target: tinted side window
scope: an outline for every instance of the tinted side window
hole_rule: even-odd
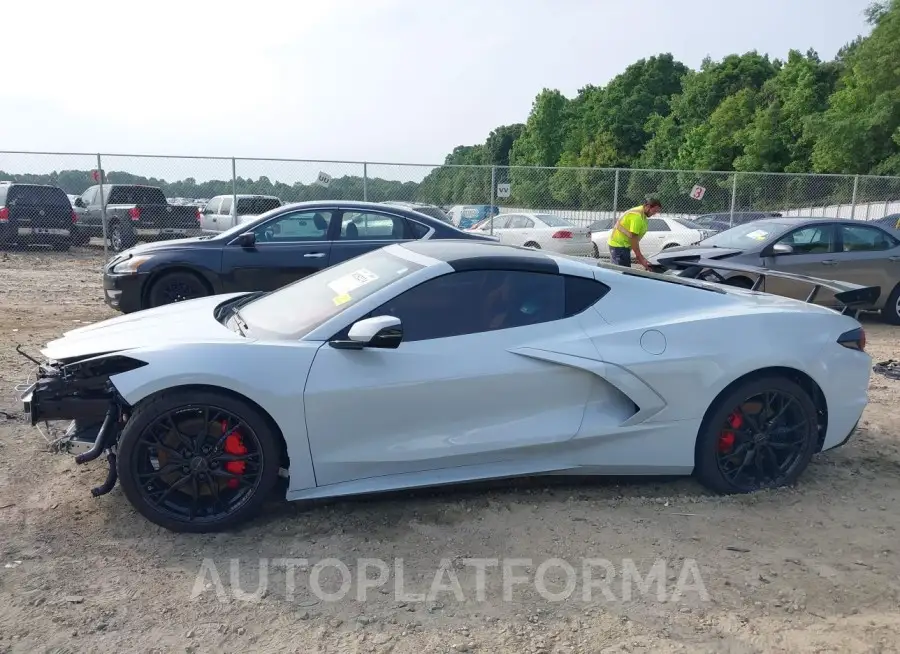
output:
[[[253,230],[257,242],[281,243],[315,241],[321,241],[325,239],[332,216],[332,212],[324,211],[314,212],[297,212],[286,214],[262,224]]]
[[[451,273],[428,281],[403,293],[373,312],[371,316],[390,315],[400,318],[403,323],[404,343],[471,334],[525,326],[562,319],[566,312],[565,280],[561,275],[492,270]]]
[[[344,212],[338,240],[402,240],[407,238],[406,220],[402,217],[384,214],[356,212]]]
[[[565,302],[564,317],[571,317],[580,313],[596,303],[611,290],[607,285],[593,279],[573,276],[565,276]]]
[[[97,203],[99,203],[98,192],[99,187],[95,186],[94,187],[90,187],[83,193],[81,197],[83,203],[87,206]]]
[[[664,220],[652,218],[648,220],[648,231],[671,231],[668,225]]]
[[[414,239],[421,239],[427,235],[431,228],[418,222],[414,221],[407,221],[407,225],[409,229],[410,233],[410,237]]]
[[[795,230],[780,239],[779,243],[790,245],[793,249],[793,254],[822,254],[834,251],[833,242],[835,229],[833,225],[814,225]]]
[[[876,251],[887,250],[897,246],[898,242],[893,237],[881,230],[873,227],[865,226],[846,226],[842,227],[843,252],[866,251]]]
[[[223,198],[217,197],[212,199],[208,202],[204,208],[204,212],[210,214],[215,214],[219,213],[219,208]]]

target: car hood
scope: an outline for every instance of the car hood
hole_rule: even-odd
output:
[[[245,292],[211,296],[185,301],[127,314],[65,332],[61,337],[46,344],[41,353],[49,359],[58,361],[97,355],[149,346],[191,342],[235,341],[245,339],[215,320],[214,309],[227,300],[244,295]]]
[[[152,242],[138,245],[123,251],[114,256],[115,260],[120,261],[128,258],[132,256],[147,254],[160,251],[175,250],[195,247],[199,244],[206,244],[213,245],[212,240],[207,236],[198,236],[200,237],[183,238],[179,238]]]
[[[687,245],[667,248],[649,259],[653,264],[666,265],[666,261],[671,261],[679,259],[721,259],[735,256],[744,253],[744,250],[733,248],[726,248],[710,246],[693,246]]]

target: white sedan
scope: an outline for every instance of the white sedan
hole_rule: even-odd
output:
[[[145,310],[70,331],[45,346],[37,378],[20,396],[32,425],[45,421],[72,420],[66,444],[80,464],[107,455],[110,477],[92,493],[102,496],[119,481],[127,499],[147,519],[172,531],[221,531],[254,516],[282,476],[287,500],[303,500],[516,476],[573,474],[694,475],[716,492],[738,493],[795,483],[815,453],[842,445],[850,438],[865,407],[871,364],[860,322],[830,309],[792,299],[673,276],[628,270],[491,242],[417,241],[375,250],[272,292],[217,295]],[[835,283],[840,301],[848,305],[861,287]]]
[[[552,214],[542,213],[504,213],[484,220],[468,230],[484,234],[494,234],[504,244],[547,250],[554,253],[576,256],[591,256],[592,248],[589,229],[575,225],[566,219]]]
[[[680,218],[654,217],[648,219],[648,230],[640,243],[642,253],[649,258],[668,248],[687,245],[692,245],[714,234],[714,231],[705,229],[689,220]],[[598,258],[609,259],[608,241],[612,234],[612,229],[618,219],[601,219],[588,226],[593,244],[593,257]]]

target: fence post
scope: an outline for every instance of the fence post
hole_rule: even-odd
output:
[[[104,253],[104,258],[108,260],[108,241],[107,224],[106,205],[103,186],[105,180],[102,164],[102,158],[100,152],[97,155],[97,166],[99,185],[99,198],[101,209],[102,233]]]
[[[614,184],[613,205],[612,210],[613,214],[613,218],[615,219],[617,210],[618,202],[619,191],[620,175],[620,169],[616,168],[615,171]]]
[[[738,174],[736,171],[733,176],[732,193],[731,197],[730,214],[730,227],[735,226],[733,221],[735,210],[736,204],[737,186],[737,182]]]
[[[232,169],[232,194],[233,206],[232,210],[234,213],[235,219],[235,223],[237,223],[237,215],[238,217],[237,208],[238,201],[237,198],[237,185],[236,178],[237,180],[236,169],[236,160],[233,156],[231,159]]]
[[[368,201],[367,196],[367,162],[363,162],[363,189],[364,201]]]
[[[858,185],[859,179],[859,175],[855,175],[854,178],[851,203],[851,220],[855,219],[855,214],[857,201]]]
[[[491,180],[490,203],[490,232],[493,236],[493,209],[495,201],[496,185],[496,166],[492,165],[491,170]]]

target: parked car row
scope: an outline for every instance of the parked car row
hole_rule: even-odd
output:
[[[191,238],[167,240],[133,247],[114,256],[105,267],[103,284],[106,302],[113,308],[126,313],[220,293],[244,291],[271,291],[348,259],[389,244],[424,239],[456,239],[497,242],[498,238],[460,230],[449,223],[416,210],[383,203],[340,201],[318,201],[279,206],[261,215],[238,223],[226,231]]]

